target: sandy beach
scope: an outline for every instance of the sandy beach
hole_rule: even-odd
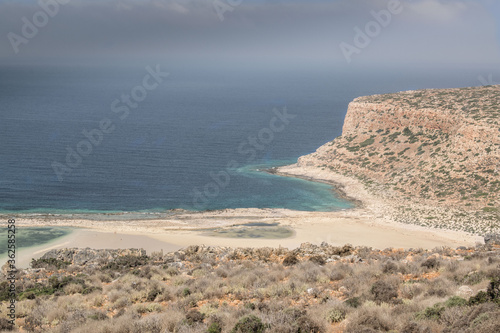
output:
[[[38,216],[16,216],[17,227],[44,226],[76,228],[72,233],[48,244],[21,250],[18,259],[19,266],[27,266],[32,257],[39,257],[49,249],[71,247],[110,248],[144,248],[147,252],[163,250],[165,252],[172,251],[195,244],[215,246],[246,247],[281,247],[294,248],[305,242],[317,244],[324,242],[334,245],[349,244],[383,249],[388,247],[401,248],[422,248],[470,246],[483,241],[482,237],[463,232],[429,228],[413,225],[397,223],[389,219],[387,213],[391,208],[390,204],[370,194],[359,181],[314,167],[300,167],[295,164],[275,169],[271,172],[281,175],[302,178],[332,184],[340,194],[356,203],[356,208],[330,212],[308,212],[283,209],[260,209],[252,208],[199,212],[193,212],[178,210],[169,212],[168,216],[152,217],[145,219],[127,219],[125,213],[122,220],[119,214],[112,219],[96,219],[62,215]],[[277,239],[241,238],[214,237],[206,235],[207,229],[217,230],[234,228],[248,223],[259,224],[274,224],[294,230],[292,237]]]

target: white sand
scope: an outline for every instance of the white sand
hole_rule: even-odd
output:
[[[386,212],[391,209],[390,204],[372,195],[356,180],[313,167],[300,167],[294,165],[279,168],[279,174],[319,180],[325,182],[340,184],[348,197],[358,200],[361,204],[357,208],[334,212],[306,212],[283,209],[231,209],[207,212],[193,212],[179,211],[167,219],[159,219],[111,221],[55,218],[28,218],[18,217],[16,221],[17,227],[30,226],[67,226],[79,228],[71,234],[46,245],[23,250],[19,253],[18,264],[25,267],[32,257],[38,257],[50,249],[69,247],[111,248],[143,248],[150,252],[162,249],[167,252],[191,245],[200,245],[240,247],[283,247],[294,248],[305,242],[319,244],[324,241],[334,245],[342,245],[349,243],[356,246],[361,245],[382,249],[389,247],[402,248],[422,248],[472,246],[482,241],[482,237],[463,232],[428,228],[412,225],[396,223],[388,219]],[[284,239],[251,239],[212,237],[204,235],[200,229],[218,227],[229,227],[250,222],[276,223],[292,228],[295,232],[295,236]]]

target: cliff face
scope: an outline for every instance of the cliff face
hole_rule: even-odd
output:
[[[319,148],[315,153],[299,158],[299,165],[326,167],[340,173],[361,178],[367,185],[402,204],[406,201],[416,202],[429,207],[441,207],[457,209],[457,219],[471,215],[482,223],[491,225],[484,230],[498,229],[499,217],[500,169],[500,85],[474,88],[422,90],[357,98],[349,104],[341,136]],[[440,219],[440,217],[429,215],[426,220]]]

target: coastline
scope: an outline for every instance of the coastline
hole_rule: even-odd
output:
[[[355,246],[366,246],[381,249],[390,247],[399,248],[423,248],[471,246],[483,241],[482,237],[464,232],[429,228],[420,226],[398,223],[390,219],[391,206],[382,198],[374,196],[358,180],[315,167],[301,166],[295,164],[276,168],[270,172],[282,176],[293,177],[331,184],[336,192],[355,203],[355,207],[338,211],[324,212],[310,212],[285,209],[270,209],[246,208],[196,212],[174,210],[159,218],[120,220],[79,219],[56,216],[30,217],[16,216],[16,222],[19,227],[47,226],[75,228],[73,233],[58,239],[58,244],[47,246],[39,246],[30,254],[38,257],[52,248],[73,247],[112,248],[130,248],[143,247],[147,252],[160,250],[173,251],[191,245],[242,247],[280,247],[295,248],[306,242],[317,244],[324,242],[337,246],[349,243]],[[230,228],[249,223],[275,224],[293,229],[293,237],[275,239],[214,237],[204,234],[208,230]]]
[[[275,167],[265,170],[265,172],[275,175],[286,177],[296,178],[314,182],[326,184],[332,186],[332,190],[338,197],[350,202],[355,206],[349,209],[358,208],[364,208],[364,201],[355,195],[351,196],[354,193],[350,193],[349,189],[346,189],[347,184],[346,179],[342,179],[343,176],[337,174],[334,176],[325,174],[325,176],[321,176],[316,173],[309,171],[295,163],[290,165]]]

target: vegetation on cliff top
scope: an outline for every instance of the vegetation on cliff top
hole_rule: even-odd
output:
[[[500,227],[500,117],[500,86],[452,89],[434,89],[361,97],[354,100],[349,107],[342,135],[305,158],[319,166],[361,179],[377,193],[401,201],[401,208],[395,215],[395,219],[401,222],[464,230],[475,233],[498,232]],[[411,204],[422,204],[418,208]]]

